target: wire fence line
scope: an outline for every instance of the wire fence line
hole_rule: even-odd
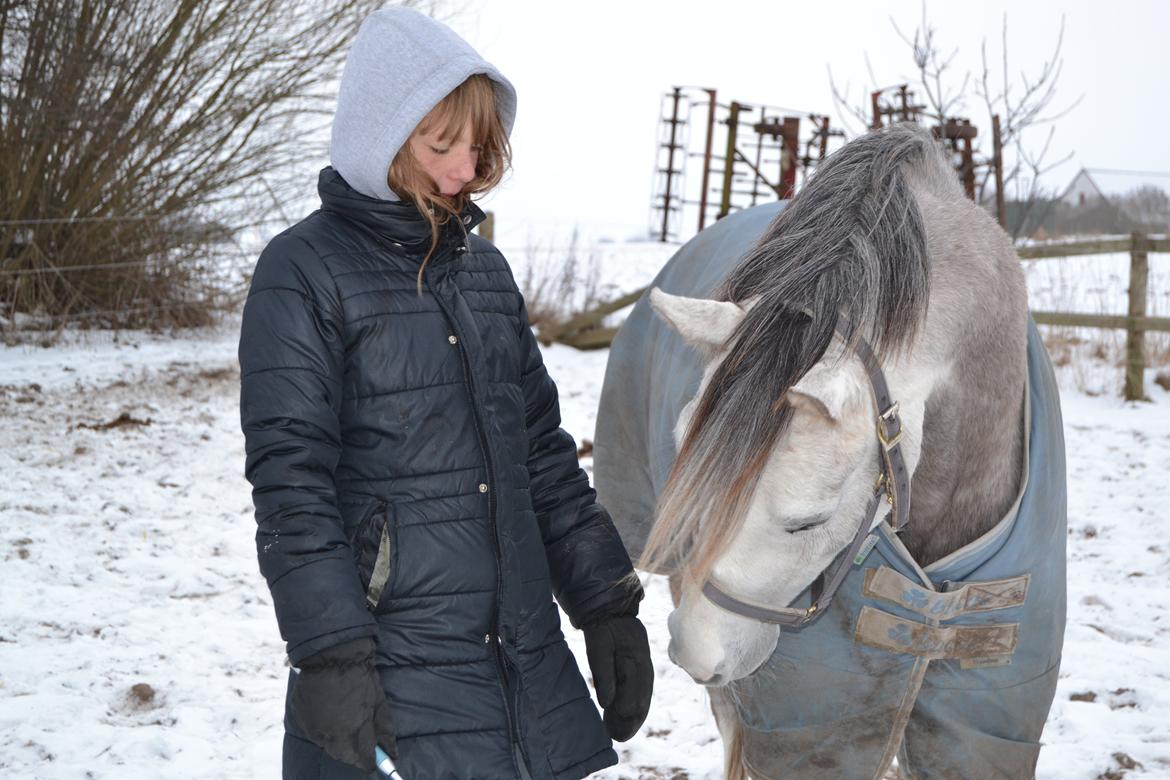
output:
[[[203,308],[207,302],[192,301],[164,306],[156,306],[100,310],[79,312],[72,314],[46,315],[21,315],[33,325],[96,319],[107,317],[114,319],[130,314],[155,313],[165,311],[172,312],[185,306]],[[1,313],[0,320],[4,317]]]
[[[51,266],[31,269],[0,270],[0,276],[15,276],[58,273],[88,270],[94,270],[123,267],[141,267],[154,261],[147,259],[142,260],[55,267]]]
[[[16,220],[0,220],[0,225],[8,226],[15,225],[62,224],[101,222],[140,221],[158,221],[169,218],[173,219],[175,215],[114,215],[111,216],[73,217],[28,219]]]
[[[125,267],[141,267],[157,261],[149,259],[140,260],[66,266],[51,266],[29,269],[0,269],[0,276],[18,276],[61,273],[107,269]],[[628,245],[600,243],[596,244],[572,246],[498,247],[500,252],[520,256],[529,254],[568,253],[589,255],[620,248],[628,249]],[[656,242],[646,242],[651,246],[661,246]]]

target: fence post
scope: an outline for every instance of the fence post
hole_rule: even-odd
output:
[[[485,218],[477,228],[477,234],[490,242],[494,242],[494,212],[489,211],[485,213]]]
[[[1148,253],[1149,243],[1144,234],[1135,231],[1132,235],[1131,261],[1129,275],[1128,314],[1130,318],[1142,317],[1146,316],[1146,304],[1148,284]],[[1144,331],[1131,318],[1127,328],[1125,399],[1129,401],[1147,400],[1144,391]]]

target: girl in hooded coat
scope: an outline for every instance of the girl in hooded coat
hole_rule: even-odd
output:
[[[624,547],[577,461],[575,443],[560,427],[557,391],[546,370],[508,263],[488,241],[469,233],[484,217],[469,197],[495,186],[508,165],[516,96],[510,83],[451,30],[419,13],[399,8],[378,11],[364,21],[347,57],[332,129],[331,164],[318,175],[321,208],[272,239],[258,259],[243,317],[240,347],[242,424],[256,512],[258,553],[291,665],[285,715],[284,778],[375,778],[375,744],[391,754],[404,778],[521,778],[574,780],[617,762],[611,739],[627,740],[640,728],[649,706],[653,677],[645,631],[635,615],[642,593]],[[585,640],[602,720],[562,635],[554,597]]]

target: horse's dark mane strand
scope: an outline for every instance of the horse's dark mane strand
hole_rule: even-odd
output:
[[[682,448],[659,499],[658,520],[643,556],[643,565],[652,570],[682,561],[687,574],[701,580],[738,527],[768,454],[792,417],[788,405],[774,403],[825,355],[841,313],[850,319],[870,341],[879,356],[895,354],[909,346],[925,316],[929,290],[929,265],[922,214],[904,174],[906,166],[947,166],[929,132],[912,126],[896,126],[855,139],[828,159],[712,296],[740,303],[757,299],[729,339],[729,349],[700,398]]]

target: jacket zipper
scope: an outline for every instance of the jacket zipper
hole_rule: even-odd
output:
[[[491,644],[498,677],[498,684],[508,725],[509,741],[513,748],[513,761],[527,763],[526,753],[519,737],[519,729],[509,702],[507,683],[508,677],[502,650],[498,624],[500,595],[502,590],[502,551],[500,545],[496,520],[496,489],[488,446],[476,399],[473,376],[469,358],[465,351],[463,335],[457,325],[456,319],[433,288],[428,277],[424,273],[424,283],[443,313],[456,337],[465,375],[465,379],[478,439],[487,474],[489,513],[489,523],[497,567],[496,597],[491,622],[491,631],[484,641]],[[531,776],[527,766],[517,765],[518,777],[527,778]]]

